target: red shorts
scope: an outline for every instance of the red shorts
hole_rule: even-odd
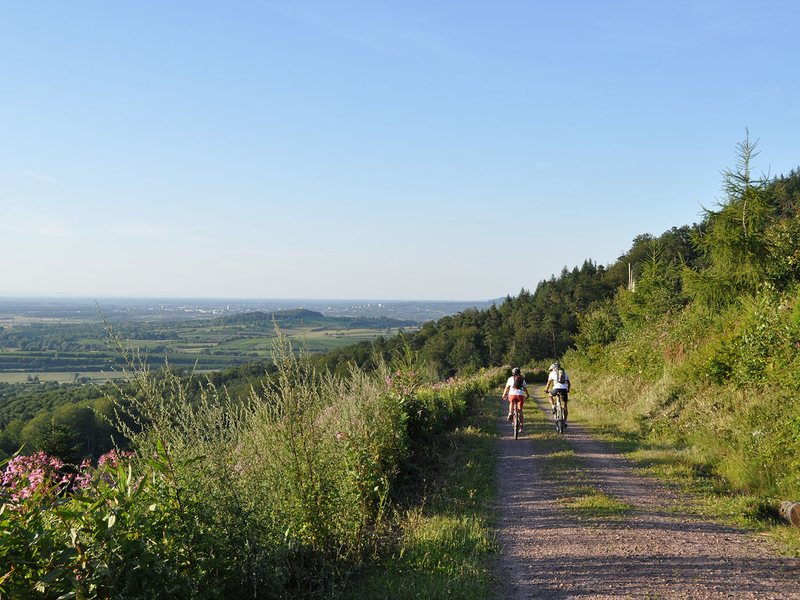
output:
[[[521,408],[524,404],[525,397],[523,395],[515,396],[510,395],[509,394],[508,399],[510,403],[514,402],[518,402]]]

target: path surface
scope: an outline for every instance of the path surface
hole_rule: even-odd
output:
[[[676,510],[678,498],[652,480],[636,475],[626,460],[613,452],[608,446],[590,437],[580,426],[572,424],[564,434],[585,468],[583,475],[591,486],[634,507],[625,517],[613,520],[581,519],[579,512],[562,507],[558,483],[547,479],[543,471],[548,455],[547,441],[529,435],[514,441],[510,424],[503,423],[499,443],[498,490],[498,539],[502,550],[495,571],[506,600],[537,599],[541,600],[680,599],[694,600],[719,599],[800,600],[800,560],[777,556],[764,539],[727,526],[699,519]],[[536,403],[530,400],[527,410],[537,410]]]

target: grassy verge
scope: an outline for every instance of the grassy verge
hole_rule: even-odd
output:
[[[625,456],[635,464],[639,473],[657,480],[671,488],[679,491],[685,500],[680,509],[747,529],[764,536],[768,536],[778,542],[778,552],[800,557],[800,528],[790,526],[780,516],[778,509],[781,499],[746,493],[738,490],[715,470],[715,466],[709,459],[690,446],[680,446],[665,440],[656,440],[642,436],[628,426],[624,419],[614,416],[594,405],[582,403],[576,393],[570,406],[572,420],[579,423],[594,435],[612,445],[616,451]],[[800,501],[800,489],[797,496]]]
[[[623,519],[633,507],[595,488],[589,481],[586,467],[575,454],[566,437],[556,432],[549,415],[537,410],[527,411],[528,419],[527,426],[533,443],[538,446],[537,452],[546,457],[546,462],[543,468],[544,477],[558,487],[560,496],[559,503],[563,509],[576,513],[580,519],[593,520],[612,520]]]
[[[463,426],[441,438],[419,462],[418,486],[404,490],[405,497],[396,510],[383,547],[376,550],[376,562],[349,581],[343,597],[362,600],[462,598],[479,599],[493,597],[493,587],[488,570],[488,563],[496,548],[493,523],[493,507],[495,491],[497,420],[497,396],[487,396],[475,405]]]

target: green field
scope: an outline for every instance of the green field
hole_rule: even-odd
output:
[[[140,357],[156,368],[167,362],[173,367],[191,370],[221,370],[248,362],[270,359],[278,330],[289,339],[296,350],[303,348],[312,353],[320,353],[362,341],[371,341],[381,336],[392,337],[401,330],[411,332],[419,330],[419,324],[382,318],[357,318],[327,317],[308,310],[294,310],[275,313],[249,313],[223,318],[187,321],[116,322],[111,330],[123,347],[137,349]],[[41,320],[7,325],[0,329],[0,382],[15,383],[31,383],[27,376],[38,376],[40,382],[55,381],[65,384],[88,376],[91,380],[106,379],[102,372],[112,374],[125,366],[122,353],[106,327],[98,323]]]
[[[60,383],[69,383],[75,380],[77,374],[73,372],[39,373],[40,372],[20,373],[0,373],[0,382],[9,383],[28,383],[32,377],[37,377],[40,382],[53,381]]]
[[[24,384],[31,383],[38,380],[39,383],[53,382],[60,383],[73,383],[79,379],[99,384],[105,383],[110,380],[119,379],[123,376],[113,372],[6,372],[0,372],[0,383]]]

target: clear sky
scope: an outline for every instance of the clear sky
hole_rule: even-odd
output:
[[[0,18],[0,296],[18,295],[481,300],[513,295],[589,258],[602,265],[616,261],[636,236],[698,221],[700,209],[720,199],[721,170],[733,167],[737,142],[759,139],[755,170],[780,175],[800,166],[799,3],[794,0],[376,1],[83,1],[75,2],[3,2]]]

